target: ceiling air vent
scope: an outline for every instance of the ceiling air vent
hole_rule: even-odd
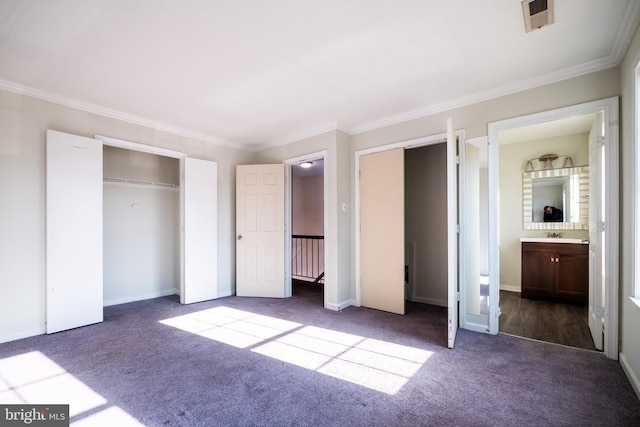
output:
[[[554,21],[553,4],[553,0],[523,0],[522,3],[526,33],[540,28],[544,26],[552,24]]]

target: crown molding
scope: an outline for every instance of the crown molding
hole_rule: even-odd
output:
[[[615,60],[615,65],[619,65],[624,59],[626,53],[640,22],[640,2],[634,1],[628,3],[622,23],[619,27],[612,51],[612,56]]]
[[[75,109],[109,118],[118,120],[177,135],[235,149],[243,149],[238,144],[215,137],[211,135],[179,127],[119,111],[76,99],[37,89],[27,86],[3,80],[0,80],[0,89],[17,94],[31,97],[56,104]]]
[[[274,140],[271,142],[259,145],[256,145],[252,151],[261,151],[296,142],[332,131],[341,131],[349,135],[353,134],[351,126],[339,120],[336,120],[303,132],[297,133],[284,138]]]
[[[618,65],[616,57],[610,56],[598,60],[556,71],[525,80],[469,95],[416,110],[351,127],[352,135],[363,133],[377,129],[413,120],[467,106],[538,87],[613,67]]]

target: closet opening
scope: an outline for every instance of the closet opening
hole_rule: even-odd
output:
[[[405,290],[406,310],[410,309],[412,303],[427,304],[442,307],[448,307],[448,266],[447,239],[447,146],[444,142],[404,150],[405,164],[405,279]]]
[[[180,163],[179,159],[128,149],[103,145],[103,303],[106,306],[176,294],[180,294]]]

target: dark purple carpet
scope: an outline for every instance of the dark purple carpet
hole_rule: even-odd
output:
[[[177,297],[166,297],[105,308],[105,322],[48,336],[33,337],[0,345],[0,403],[32,402],[47,380],[34,378],[37,366],[15,363],[23,359],[58,366],[87,389],[62,388],[55,391],[57,400],[71,403],[72,424],[127,426],[127,420],[149,426],[339,426],[623,426],[640,425],[640,404],[618,363],[596,353],[502,335],[492,336],[460,330],[453,351],[446,348],[446,308],[409,304],[405,317],[353,306],[337,313],[321,308],[321,288],[299,288],[292,299],[279,300],[231,297],[187,306],[179,305]],[[103,399],[80,408],[78,392]]]

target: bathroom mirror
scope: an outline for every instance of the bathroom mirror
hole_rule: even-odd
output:
[[[528,230],[589,230],[589,174],[588,165],[579,167],[545,170],[523,173],[523,229]],[[544,210],[546,206],[551,206],[561,211],[557,218],[545,221]]]

